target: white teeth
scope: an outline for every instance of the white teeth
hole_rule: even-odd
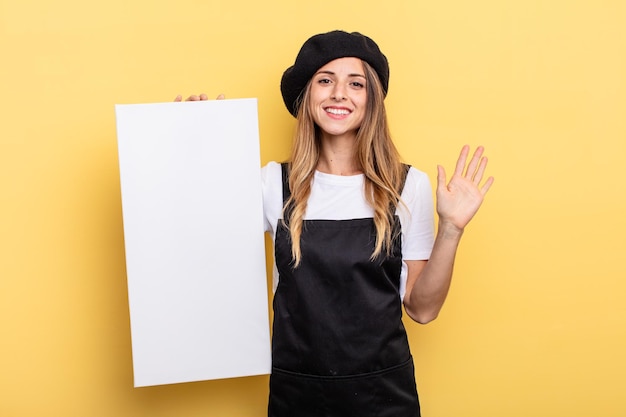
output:
[[[346,115],[350,113],[348,110],[344,109],[327,108],[326,111],[327,112],[336,115]]]

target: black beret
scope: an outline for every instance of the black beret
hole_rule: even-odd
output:
[[[315,35],[310,38],[304,43],[297,56],[294,65],[290,67],[284,72],[281,82],[281,91],[285,105],[291,114],[296,116],[298,111],[298,99],[309,81],[319,68],[336,59],[346,57],[355,57],[366,61],[377,73],[386,96],[388,88],[389,76],[389,68],[387,58],[383,55],[378,46],[372,39],[357,32],[349,33],[337,30],[331,32]]]

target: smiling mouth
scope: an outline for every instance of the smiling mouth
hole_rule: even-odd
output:
[[[351,113],[351,111],[347,109],[331,108],[325,108],[325,110],[326,112],[331,114],[340,116],[347,115]]]

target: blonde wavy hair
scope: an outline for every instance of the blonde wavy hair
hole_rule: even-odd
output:
[[[395,209],[400,199],[400,189],[405,177],[405,166],[401,163],[399,154],[391,138],[385,109],[383,88],[375,71],[370,65],[362,61],[365,73],[367,98],[365,116],[357,133],[356,144],[356,158],[365,178],[364,193],[368,203],[374,210],[374,222],[376,229],[375,249],[371,256],[372,261],[383,252],[389,254],[393,237],[393,223]],[[320,157],[321,135],[319,127],[314,123],[309,102],[311,84],[310,80],[301,97],[297,119],[297,124],[294,143],[289,164],[289,186],[291,194],[283,209],[283,222],[289,229],[292,245],[292,255],[295,268],[299,265],[302,257],[300,241],[308,198],[310,194],[312,181]]]

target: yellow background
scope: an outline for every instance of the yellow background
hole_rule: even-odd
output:
[[[259,97],[262,163],[287,157],[294,122],[283,107],[278,88],[281,72],[291,64],[302,42],[312,34],[337,28],[362,31],[375,39],[391,61],[391,84],[387,103],[394,136],[406,160],[429,173],[433,182],[437,162],[451,169],[462,144],[485,145],[496,182],[483,208],[464,235],[451,294],[438,321],[426,326],[408,323],[424,415],[431,417],[470,416],[626,416],[626,265],[626,188],[623,174],[626,163],[626,3],[620,0],[537,0],[302,2],[292,1],[129,0],[87,1],[2,0],[0,10],[0,416],[264,416],[267,400],[267,376],[134,389],[133,384],[114,108],[115,103],[171,101],[176,94],[225,92],[230,98]]]

